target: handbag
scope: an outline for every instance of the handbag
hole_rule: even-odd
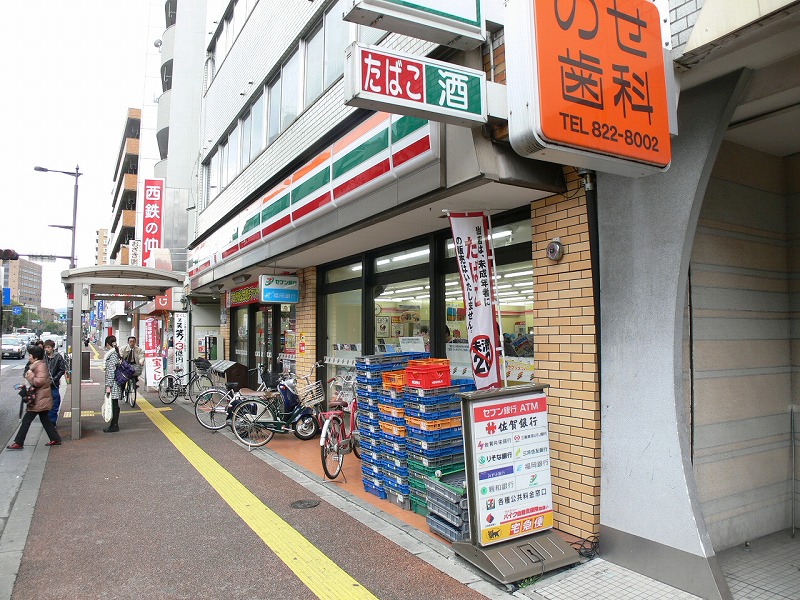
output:
[[[103,418],[105,422],[111,421],[113,414],[111,393],[105,394],[103,405],[102,404],[101,413]]]
[[[23,385],[19,388],[18,392],[22,400],[26,404],[32,404],[35,400],[36,388],[32,386],[27,386]]]

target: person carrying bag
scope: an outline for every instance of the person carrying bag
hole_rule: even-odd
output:
[[[24,442],[31,424],[38,415],[44,429],[50,440],[46,445],[51,446],[61,445],[61,439],[48,414],[53,405],[51,386],[52,381],[48,367],[44,360],[44,348],[37,346],[30,346],[28,350],[29,354],[29,367],[25,374],[25,379],[29,382],[29,386],[34,388],[33,401],[29,402],[14,440],[15,441],[6,447],[11,450],[21,450],[24,446]]]

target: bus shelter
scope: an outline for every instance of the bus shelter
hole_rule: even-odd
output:
[[[73,346],[73,354],[76,341],[81,339],[81,314],[83,309],[89,310],[92,300],[103,300],[118,301],[135,300],[148,301],[176,286],[183,286],[185,274],[166,271],[151,268],[132,266],[103,265],[71,269],[63,271],[61,276],[67,295],[73,299],[72,305],[69,309],[71,321],[71,335]],[[71,406],[71,433],[73,441],[81,438],[81,381],[83,377],[81,360],[73,360],[72,365]]]

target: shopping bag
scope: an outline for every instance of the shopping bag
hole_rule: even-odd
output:
[[[107,393],[105,396],[101,411],[102,416],[105,422],[109,422],[112,418],[113,411],[112,408],[112,403],[111,394]]]

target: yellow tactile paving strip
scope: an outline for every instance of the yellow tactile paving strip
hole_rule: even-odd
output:
[[[144,398],[139,397],[138,404],[144,413],[162,432],[176,448],[239,516],[315,595],[321,598],[332,599],[376,599],[371,593],[332,561],[309,541],[265,505],[242,484],[197,445]]]

